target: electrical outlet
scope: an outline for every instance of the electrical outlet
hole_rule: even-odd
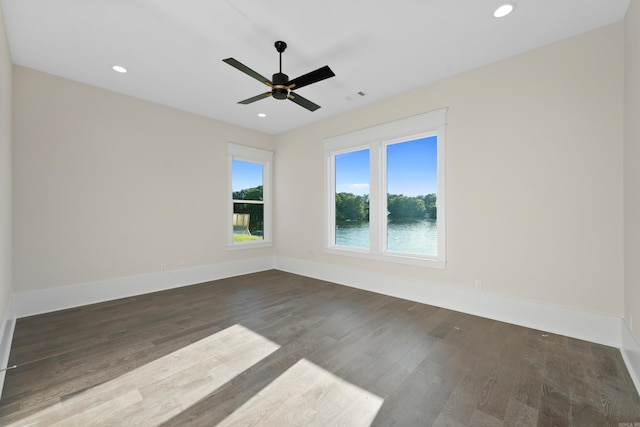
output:
[[[483,281],[481,280],[476,280],[475,283],[475,288],[478,290],[483,290]]]
[[[164,272],[166,269],[166,263],[162,263],[161,262],[160,267],[161,272]]]

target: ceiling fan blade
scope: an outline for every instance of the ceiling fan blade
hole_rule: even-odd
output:
[[[271,91],[249,98],[245,100],[237,102],[240,104],[249,104],[268,97],[271,96]]]
[[[312,112],[320,108],[320,106],[305,98],[292,92],[290,92],[288,96],[289,99],[295,103],[307,109]]]
[[[268,86],[272,87],[272,83],[270,80],[251,69],[233,58],[227,58],[222,61],[232,66],[248,75],[265,84]]]
[[[330,68],[329,66],[325,66],[301,76],[289,81],[287,84],[287,89],[297,89],[310,84],[335,76],[334,72]]]

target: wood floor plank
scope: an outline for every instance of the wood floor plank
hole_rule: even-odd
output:
[[[510,398],[505,415],[503,425],[506,426],[529,427],[534,427],[538,425],[537,416],[538,418],[538,411],[525,403],[514,398]]]
[[[17,320],[10,358],[19,368],[7,372],[0,408],[0,426],[44,425],[239,426],[445,426],[596,426],[640,423],[640,399],[618,349],[287,273],[273,270],[25,318]]]
[[[429,426],[435,423],[454,389],[456,384],[439,375],[442,367],[426,358],[397,389],[392,395],[385,400],[372,425],[377,426],[418,426],[425,425]]]
[[[505,340],[501,347],[500,356],[496,361],[491,370],[487,372],[488,375],[483,376],[483,386],[477,406],[477,409],[483,413],[501,421],[504,419],[508,403],[513,391],[518,372],[518,367],[523,351],[523,340]]]
[[[512,398],[521,403],[531,408],[539,408],[541,395],[544,381],[547,344],[536,335],[528,334],[525,338],[522,346],[523,352],[518,365],[514,385],[512,392]]]
[[[470,374],[463,377],[457,384],[443,408],[439,416],[440,420],[437,424],[456,423],[463,425],[468,425],[482,395],[482,384],[472,375]]]
[[[565,346],[554,342],[550,342],[547,347],[546,370],[543,384],[538,419],[538,426],[566,426],[570,425],[569,418],[570,406],[570,390],[567,355]]]
[[[371,386],[370,391],[379,396],[385,399],[396,391],[396,390],[419,365],[424,362],[427,356],[433,348],[434,342],[427,338],[421,340],[418,339],[414,346],[402,357],[395,360],[393,365],[386,370],[377,372],[378,378],[375,383]]]

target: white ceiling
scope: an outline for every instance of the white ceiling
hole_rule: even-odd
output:
[[[492,13],[504,0],[179,0],[2,0],[12,60],[16,64],[267,133],[276,134],[487,64],[624,19],[629,0],[516,0],[516,10],[506,18],[496,19]],[[297,90],[299,94],[322,106],[312,113],[288,100],[263,99],[247,106],[236,102],[269,90],[266,86],[224,63],[222,59],[232,57],[268,78],[278,70],[278,56],[273,43],[278,40],[284,40],[289,46],[283,55],[283,70],[291,79],[328,64],[337,76]],[[117,63],[130,71],[121,75],[110,68]],[[260,112],[267,113],[266,119],[257,117]]]

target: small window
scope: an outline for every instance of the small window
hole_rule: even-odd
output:
[[[229,246],[233,248],[252,247],[271,244],[271,175],[272,153],[264,150],[228,143],[231,188],[230,192],[231,198],[230,209]]]
[[[445,267],[445,219],[444,168],[445,120],[446,109],[416,116],[325,140],[326,179],[328,192],[325,196],[326,204],[326,249],[329,253],[419,264],[441,268]]]

